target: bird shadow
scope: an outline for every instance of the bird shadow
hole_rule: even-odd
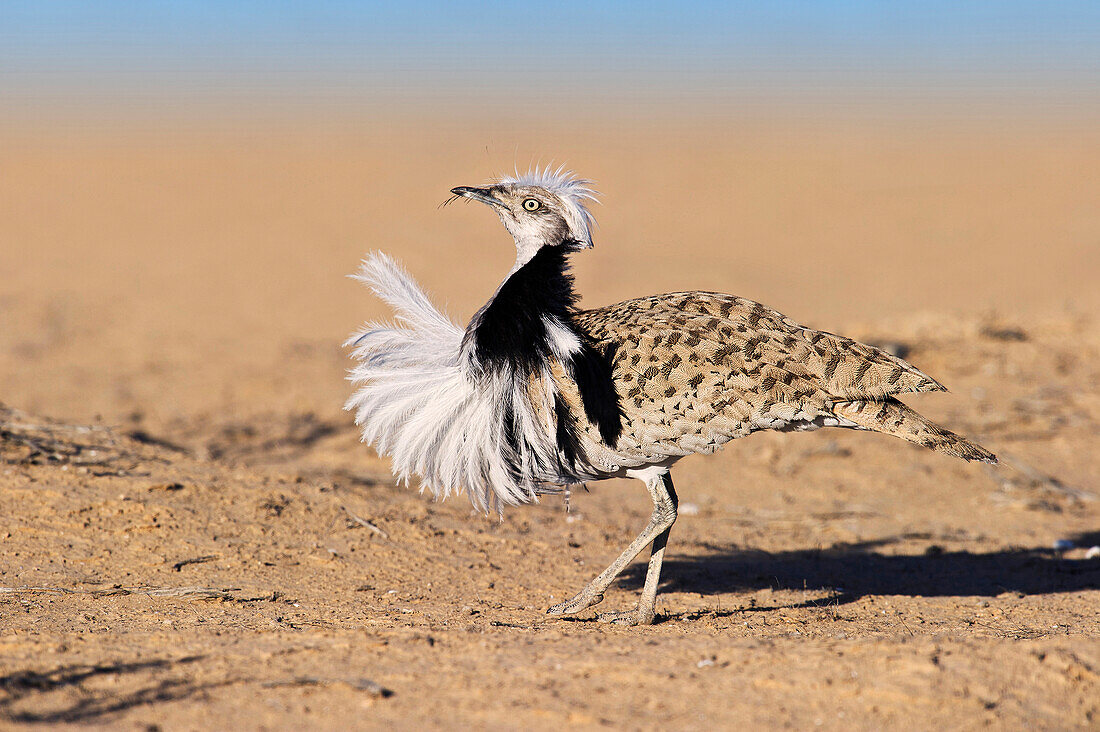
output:
[[[1015,548],[985,553],[946,551],[933,544],[920,555],[886,553],[883,549],[913,537],[896,538],[837,545],[828,548],[773,552],[736,547],[716,548],[697,556],[667,558],[664,565],[660,590],[712,594],[755,591],[760,589],[827,591],[829,606],[854,602],[865,596],[888,595],[931,597],[952,596],[994,596],[1007,592],[1035,595],[1100,589],[1100,558],[1070,560],[1053,548]],[[623,588],[637,590],[643,585],[646,569],[645,563],[630,565],[618,581]],[[1069,537],[1075,547],[1088,547],[1100,544],[1100,531]],[[823,600],[815,599],[782,607],[820,606]]]
[[[52,724],[89,722],[131,708],[186,698],[210,686],[196,684],[186,678],[175,678],[156,680],[141,677],[170,670],[198,661],[202,657],[188,657],[175,660],[162,659],[108,664],[76,664],[60,666],[49,670],[22,670],[0,676],[0,718],[10,722]],[[112,683],[105,688],[91,688],[84,685],[100,677],[120,680],[137,676],[138,688],[117,691]]]

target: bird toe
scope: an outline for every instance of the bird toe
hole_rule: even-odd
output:
[[[603,594],[587,595],[582,592],[571,599],[553,606],[546,611],[548,615],[559,615],[574,614],[582,611],[587,608],[602,602],[603,598]]]
[[[636,608],[628,611],[608,612],[598,614],[597,618],[599,622],[630,626],[649,625],[653,623],[653,616],[648,616],[644,615]]]

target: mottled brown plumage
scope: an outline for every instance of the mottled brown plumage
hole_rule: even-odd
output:
[[[754,301],[730,295],[705,292],[680,292],[637,299],[578,313],[574,321],[611,361],[614,384],[625,419],[623,433],[612,448],[619,453],[651,459],[712,452],[728,441],[760,429],[797,430],[836,425],[878,431],[969,460],[994,461],[992,453],[929,422],[893,397],[897,394],[946,390],[942,385],[907,362],[871,346],[830,333],[812,330]],[[583,409],[572,409],[589,441],[600,443],[598,430],[583,418]],[[562,390],[573,406],[578,398],[568,379],[561,379]]]

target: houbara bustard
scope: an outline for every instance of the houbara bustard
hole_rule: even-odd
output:
[[[942,391],[945,387],[908,363],[872,346],[803,326],[758,303],[731,295],[707,292],[682,292],[645,297],[591,310],[579,310],[568,257],[592,246],[589,182],[562,170],[536,170],[482,187],[456,187],[452,194],[489,205],[515,240],[516,263],[490,299],[463,328],[438,310],[408,274],[383,253],[370,253],[357,276],[396,311],[396,324],[368,324],[348,341],[357,362],[348,378],[358,387],[345,406],[355,411],[364,440],[392,459],[394,473],[406,482],[415,475],[437,498],[465,490],[476,509],[492,512],[588,481],[625,476],[644,480],[655,507],[648,523],[620,556],[572,599],[549,608],[550,615],[574,614],[600,602],[611,581],[650,543],[652,552],[640,600],[635,610],[601,615],[601,619],[631,624],[651,624],[665,545],[678,511],[669,469],[678,459],[693,453],[711,454],[728,441],[759,430],[803,431],[832,426],[883,432],[965,460],[996,462],[993,453],[932,423],[897,399],[900,393]]]

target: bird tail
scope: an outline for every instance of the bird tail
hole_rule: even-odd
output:
[[[832,410],[835,414],[855,424],[857,428],[865,429],[892,435],[939,452],[966,460],[997,464],[997,459],[995,455],[982,447],[939,426],[893,397],[882,400],[859,400],[834,403]]]

